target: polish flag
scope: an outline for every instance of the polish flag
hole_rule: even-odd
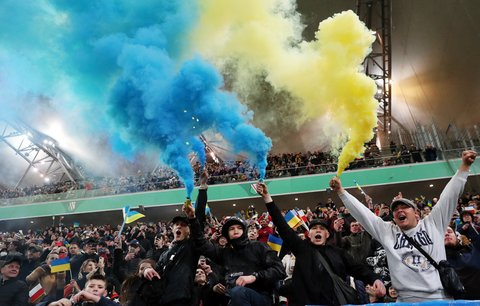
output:
[[[45,296],[45,291],[41,285],[40,286],[40,283],[33,288],[29,291],[30,303],[35,304],[36,304],[36,302],[44,296]]]

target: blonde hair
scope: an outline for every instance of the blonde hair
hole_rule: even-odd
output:
[[[93,259],[88,259],[83,262],[79,271],[78,278],[79,280],[83,278],[83,276],[82,271],[83,273],[85,268],[90,262],[94,262],[96,264],[98,263]],[[88,277],[87,278],[88,280]]]

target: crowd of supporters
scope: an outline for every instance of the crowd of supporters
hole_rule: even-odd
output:
[[[193,235],[197,224],[177,216],[172,220],[160,220],[156,223],[139,222],[128,224],[119,237],[120,225],[62,225],[41,229],[31,229],[26,232],[6,232],[0,234],[0,264],[2,274],[0,282],[0,305],[27,305],[28,291],[34,292],[39,284],[44,292],[32,305],[84,305],[82,301],[92,301],[100,305],[152,305],[159,295],[174,295],[185,290],[193,294],[185,304],[176,303],[159,305],[226,305],[229,301],[228,288],[230,280],[223,277],[228,260],[206,252],[193,257],[194,251],[189,255],[195,260],[191,288],[184,289],[181,279],[171,285],[157,284],[155,278],[150,279],[166,255],[171,262],[180,251],[191,230]],[[337,199],[329,198],[326,203],[317,203],[304,209],[294,208],[307,221],[295,229],[299,239],[309,239],[306,227],[325,226],[329,234],[320,239],[325,239],[327,244],[343,249],[355,264],[364,265],[385,284],[387,294],[379,297],[372,286],[357,279],[349,278],[356,289],[360,303],[393,302],[396,298],[396,291],[392,285],[385,253],[381,244],[364,231],[362,226]],[[456,269],[466,289],[462,299],[480,299],[480,258],[478,253],[480,245],[480,194],[466,192],[459,200],[445,236],[446,257]],[[253,207],[237,212],[234,218],[210,214],[197,216],[203,230],[201,239],[216,248],[236,248],[230,235],[231,225],[245,224],[243,229],[249,241],[257,241],[266,248],[270,235],[277,235],[277,226],[271,221],[275,213],[270,203],[263,207]],[[274,305],[286,305],[291,293],[291,280],[295,270],[295,257],[290,250],[295,247],[283,244],[277,258],[282,260],[283,270],[278,276],[282,278],[275,286],[271,300]],[[363,204],[373,213],[385,221],[392,221],[389,203],[379,203],[364,194]],[[438,202],[438,198],[427,199],[421,196],[413,200],[420,211],[419,217],[423,219],[429,215]],[[68,257],[70,269],[63,272],[52,273],[52,261]],[[242,279],[249,285],[248,276],[236,274],[233,287]],[[163,278],[172,267],[167,264],[163,266]],[[255,274],[256,279],[267,280],[267,276]],[[356,271],[347,271],[346,275],[355,275]],[[288,210],[283,210],[282,215],[288,215]],[[178,249],[173,255],[168,252]],[[99,298],[105,292],[106,297]]]
[[[113,177],[91,177],[81,182],[64,181],[46,184],[42,186],[32,186],[20,188],[0,190],[0,198],[6,199],[62,193],[74,190],[90,190],[95,189],[104,190],[106,194],[119,194],[179,188],[184,187],[179,178],[174,171],[166,167],[161,167],[150,173],[141,175]],[[309,151],[305,153],[300,152],[294,153],[270,154],[267,158],[266,178],[274,178],[335,172],[337,160],[331,153],[319,151]],[[370,167],[378,167],[427,161],[433,161],[437,159],[437,152],[435,148],[429,145],[422,151],[412,144],[408,149],[405,145],[396,146],[393,142],[389,147],[390,152],[381,153],[379,149],[374,143],[367,146],[363,156],[351,163],[348,169],[356,169]],[[237,161],[206,162],[206,168],[210,174],[209,184],[220,184],[236,182],[257,180],[259,176],[258,169],[247,160]],[[193,166],[197,178],[203,168],[198,162]]]

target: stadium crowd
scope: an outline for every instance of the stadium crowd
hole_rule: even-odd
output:
[[[119,194],[179,188],[184,187],[179,178],[174,171],[166,167],[160,167],[151,173],[133,176],[107,177],[90,177],[80,182],[65,181],[46,184],[42,186],[31,186],[13,189],[0,189],[0,198],[7,199],[63,193],[75,190],[104,190],[106,194]],[[267,158],[266,178],[273,178],[335,172],[337,160],[331,153],[319,151],[309,151],[305,153],[300,152],[294,153],[270,154]],[[397,146],[394,142],[389,146],[390,154],[386,153],[382,154],[380,150],[374,143],[367,146],[363,156],[350,164],[349,169],[387,166],[427,161],[433,161],[437,159],[437,149],[429,145],[422,151],[413,144],[408,148],[404,145]],[[246,181],[253,181],[259,178],[258,169],[246,160],[240,161],[213,161],[207,162],[205,167],[210,174],[209,185]],[[194,166],[195,175],[198,178],[203,168],[198,161]]]
[[[439,198],[427,199],[420,197],[411,201],[395,194],[392,203],[380,203],[365,195],[361,203],[342,189],[339,179],[332,179],[331,187],[340,196],[308,208],[280,211],[263,183],[257,183],[256,189],[265,202],[265,207],[252,207],[233,216],[217,216],[206,212],[209,175],[201,174],[196,208],[187,203],[184,207],[185,215],[153,223],[131,222],[119,236],[120,225],[59,226],[50,228],[0,234],[0,305],[28,305],[30,291],[31,305],[228,305],[335,305],[349,303],[370,303],[400,301],[422,301],[444,299],[480,299],[479,214],[480,194],[462,193],[468,171],[476,156],[476,152],[468,151],[463,153],[461,166]],[[409,243],[406,237],[411,235],[436,260],[447,259],[459,276],[466,290],[453,296],[442,288],[437,271]],[[374,232],[377,226],[384,226],[399,234],[387,241],[388,231]],[[337,288],[354,288],[353,294],[339,294]]]

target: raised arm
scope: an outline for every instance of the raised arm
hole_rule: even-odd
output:
[[[185,213],[188,218],[190,227],[190,238],[194,241],[196,249],[202,254],[214,261],[219,257],[220,249],[209,240],[205,239],[204,233],[203,232],[203,228],[200,224],[195,214],[195,210],[191,204],[187,205],[183,205],[183,209]]]
[[[286,244],[290,246],[293,252],[295,252],[297,247],[302,240],[298,236],[294,230],[290,227],[284,218],[279,209],[275,204],[272,199],[268,191],[267,186],[263,183],[259,182],[256,186],[256,190],[259,195],[261,195],[266,205],[268,211],[271,217],[273,222],[277,228],[277,230],[282,238]]]
[[[200,185],[196,202],[195,213],[197,219],[202,229],[205,225],[205,210],[208,199],[207,194],[208,184],[207,186],[208,174],[205,170],[200,176],[199,183],[200,181]]]
[[[477,153],[471,150],[467,150],[462,153],[462,162],[459,167],[457,172],[448,183],[440,195],[438,203],[434,206],[430,215],[425,218],[427,221],[437,223],[444,233],[456,208],[457,202],[462,193],[469,174],[470,167],[475,161]]]
[[[351,214],[372,236],[379,241],[382,241],[383,234],[387,227],[386,223],[382,219],[377,216],[364,205],[357,199],[353,196],[348,193],[342,186],[340,179],[337,177],[333,177],[330,182],[330,186],[338,195],[347,209],[349,210]]]

